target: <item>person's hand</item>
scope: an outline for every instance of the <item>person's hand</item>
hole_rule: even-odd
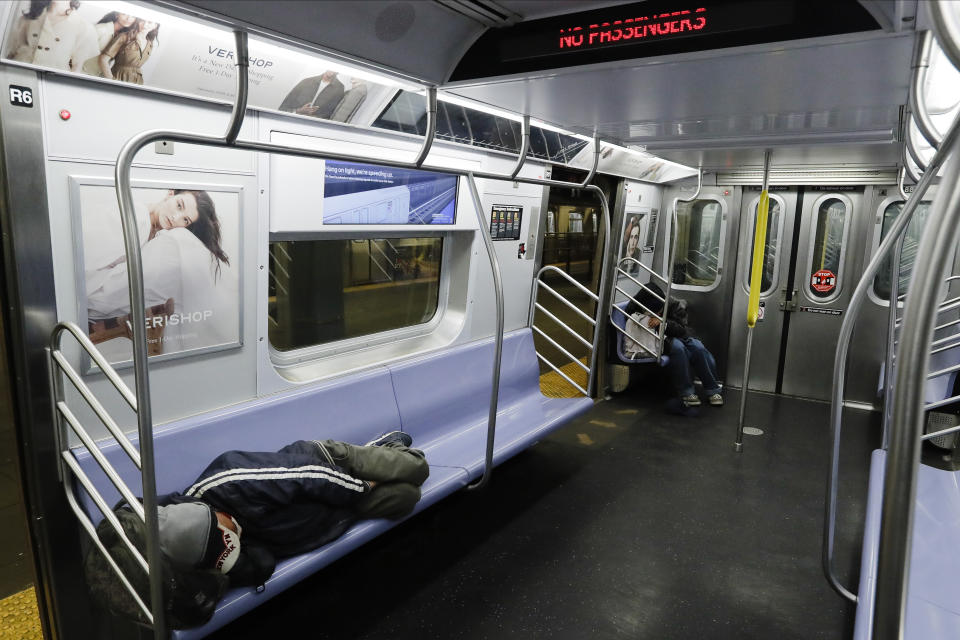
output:
[[[295,110],[296,113],[304,115],[313,115],[317,111],[319,107],[312,105],[308,103]]]
[[[648,327],[652,329],[656,329],[658,328],[660,324],[660,320],[658,318],[654,317],[650,317],[648,320]]]

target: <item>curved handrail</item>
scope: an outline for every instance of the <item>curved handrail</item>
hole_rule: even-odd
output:
[[[521,148],[519,152],[516,165],[510,175],[513,179],[519,174],[526,160],[530,145],[530,118],[529,114],[524,114],[522,125],[522,141]]]
[[[591,169],[581,184],[580,183],[581,188],[586,188],[596,175],[599,161],[600,151],[600,140],[599,136],[595,134],[594,137],[594,161]]]
[[[924,172],[907,202],[867,266],[853,292],[840,328],[834,362],[831,401],[830,427],[832,447],[826,490],[822,556],[822,567],[829,583],[838,593],[852,602],[856,602],[858,597],[843,586],[833,572],[832,562],[836,511],[840,437],[846,367],[851,339],[857,316],[867,296],[867,292],[882,263],[888,256],[910,221],[922,197],[938,172],[948,153],[960,134],[960,118],[956,118],[952,124],[930,164],[929,170]]]
[[[930,145],[935,149],[939,147],[942,137],[929,115],[926,105],[924,92],[926,76],[928,71],[933,40],[933,34],[929,31],[923,31],[918,36],[915,47],[909,91],[908,101],[919,131]]]
[[[924,384],[930,358],[929,345],[933,336],[942,277],[952,258],[960,233],[960,159],[954,158],[944,176],[917,252],[925,259],[916,261],[905,308],[896,376],[890,446],[887,455],[881,511],[877,563],[876,591],[873,615],[873,637],[881,640],[902,638],[906,606],[906,594],[919,462],[924,423]],[[945,141],[940,150],[951,150],[954,145]]]
[[[905,173],[911,180],[915,184],[919,182],[919,177],[909,165],[908,158],[908,154],[905,142],[904,143],[901,152],[901,163]]]
[[[476,482],[468,485],[466,489],[473,490],[480,489],[488,483],[492,470],[492,464],[499,390],[504,324],[504,308],[502,280],[499,263],[489,230],[484,219],[484,215],[477,185],[473,174],[468,174],[466,179],[470,188],[470,192],[493,275],[496,306],[496,323],[494,365],[492,380],[491,400],[488,415],[488,428],[485,452],[485,460],[484,471],[480,479]]]
[[[420,149],[414,161],[415,167],[419,168],[423,163],[427,157],[434,141],[435,137],[437,122],[437,88],[433,86],[427,88],[426,94],[427,108],[427,129]]]
[[[906,193],[904,187],[904,179],[906,172],[906,166],[902,165],[898,173],[898,190],[905,203],[909,196]]]
[[[955,2],[948,3],[943,0],[933,0],[927,4],[931,14],[934,30],[941,48],[954,67],[960,70],[960,12],[955,11]],[[954,7],[954,11],[948,10],[950,6]]]
[[[667,287],[665,293],[664,309],[665,313],[669,306],[673,280],[673,273],[675,257],[675,244],[678,222],[678,218],[677,207],[680,202],[691,202],[696,200],[699,196],[702,189],[703,170],[701,165],[698,169],[698,183],[696,191],[689,198],[682,198],[678,196],[674,198],[671,209],[671,220],[670,235],[668,247],[667,272]]]
[[[905,141],[906,148],[909,155],[921,172],[926,172],[928,167],[927,163],[921,158],[919,151],[916,147],[915,142],[910,123],[915,121],[914,115],[909,109],[907,112],[909,115],[906,122]]]

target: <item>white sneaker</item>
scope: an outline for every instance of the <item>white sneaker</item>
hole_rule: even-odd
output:
[[[690,394],[692,395],[685,396],[680,399],[685,407],[694,407],[702,405],[700,398],[695,394]]]

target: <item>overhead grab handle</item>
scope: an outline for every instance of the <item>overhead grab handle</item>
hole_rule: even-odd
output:
[[[427,108],[427,130],[422,145],[414,162],[417,168],[421,167],[428,155],[434,140],[436,131],[437,113],[437,88],[433,86],[427,88],[426,94]]]
[[[909,93],[909,104],[920,132],[929,144],[935,149],[939,147],[943,136],[937,130],[927,110],[924,91],[932,46],[933,36],[930,31],[923,31],[918,36],[915,47]]]
[[[597,171],[600,153],[600,137],[595,132],[594,139],[594,160],[592,168],[584,180],[581,184],[583,188],[587,187],[593,179]]]
[[[237,138],[241,129],[245,114],[248,98],[249,81],[248,76],[249,61],[248,40],[248,33],[238,30],[234,32],[236,45],[237,93],[227,131],[224,138],[228,144],[232,144]]]
[[[511,178],[516,178],[519,174],[525,162],[527,154],[529,150],[530,142],[530,117],[528,113],[523,116],[522,131],[522,143],[517,162],[511,174]]]

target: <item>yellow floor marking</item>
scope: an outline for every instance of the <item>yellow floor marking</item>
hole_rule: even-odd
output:
[[[606,428],[616,428],[618,425],[614,422],[603,421],[597,420],[590,420],[590,424]]]
[[[584,445],[589,446],[594,444],[594,442],[587,434],[579,433],[578,432],[577,437],[579,442]]]
[[[616,411],[617,414],[624,415],[634,415],[638,413],[638,409],[622,409],[624,410],[620,410]]]
[[[42,633],[34,589],[31,587],[23,591],[0,600],[0,640],[42,640]]]
[[[554,371],[550,370],[540,376],[540,385],[541,393],[548,397],[560,398],[565,397],[580,397],[584,395],[560,375]],[[562,372],[581,386],[586,387],[588,377],[586,371],[573,361],[559,368]],[[586,364],[586,358],[582,358],[581,363]]]

